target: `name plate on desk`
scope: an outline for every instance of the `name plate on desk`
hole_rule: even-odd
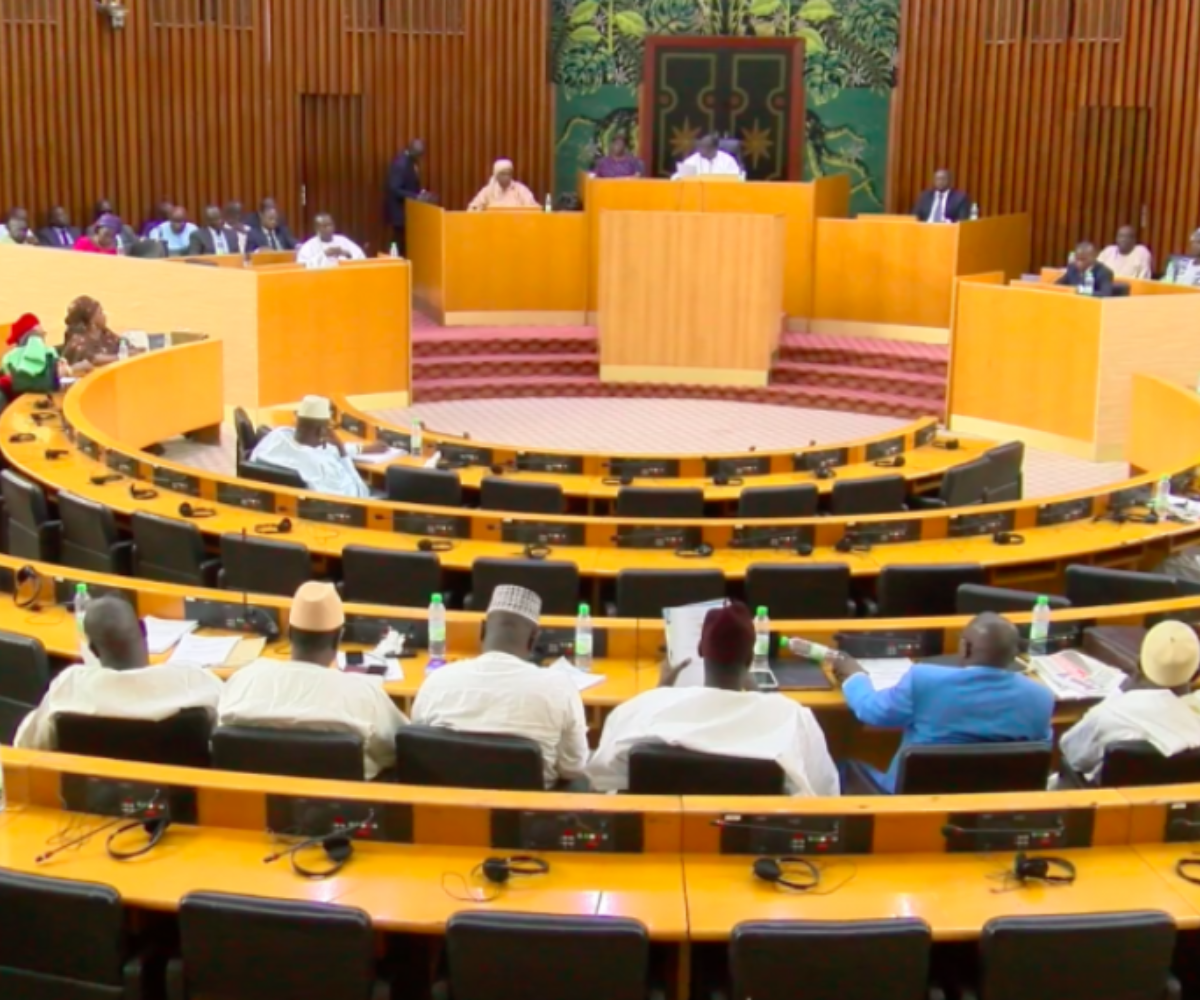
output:
[[[636,813],[565,812],[493,809],[491,815],[491,847],[527,851],[552,851],[596,854],[601,853],[640,853],[643,849],[643,815]]]
[[[914,439],[914,444],[916,448],[927,446],[933,443],[937,437],[937,423],[931,423],[917,430]]]
[[[1012,531],[1015,524],[1015,511],[1008,510],[989,513],[951,516],[948,529],[949,537],[967,537],[993,534],[1004,531]]]
[[[849,453],[848,448],[830,448],[799,453],[793,459],[795,471],[814,472],[821,468],[833,468],[848,465]]]
[[[377,438],[391,448],[403,450],[407,452],[411,452],[411,435],[384,428],[377,429]]]
[[[340,417],[339,423],[341,428],[351,434],[361,438],[367,437],[367,425],[364,421],[349,414],[343,413]]]
[[[414,513],[407,511],[396,511],[393,516],[393,530],[398,533],[418,535],[439,538],[470,538],[470,519],[466,517]]]
[[[919,540],[921,532],[921,520],[897,520],[868,523],[851,523],[847,525],[846,534],[856,544],[880,545],[905,543]]]
[[[656,479],[679,478],[679,461],[675,459],[651,459],[613,458],[609,464],[609,476],[619,478],[639,478]]]
[[[566,474],[577,475],[582,474],[584,465],[582,456],[558,455],[532,452],[518,452],[515,459],[515,466],[518,471],[522,471],[557,474]]]
[[[785,550],[795,549],[801,544],[813,545],[814,529],[811,525],[800,525],[773,527],[747,527],[735,525],[730,547],[742,549]]]
[[[857,659],[890,658],[910,657],[915,658],[940,655],[942,651],[942,635],[939,629],[891,630],[836,633],[834,637],[838,649]]]
[[[1130,487],[1112,492],[1109,496],[1109,510],[1141,506],[1147,506],[1151,503],[1154,492],[1154,487],[1151,483],[1138,486]]]
[[[405,637],[404,651],[424,649],[428,648],[428,626],[426,621],[422,619],[383,618],[375,616],[356,614],[346,615],[343,641],[347,643],[376,646],[390,628]]]
[[[706,475],[711,478],[720,476],[729,477],[746,477],[763,476],[769,474],[771,462],[769,456],[749,456],[736,458],[706,459]]]
[[[225,602],[186,598],[184,606],[184,620],[199,622],[200,626],[235,632],[252,632],[261,634],[272,625],[279,633],[280,617],[278,609],[251,605],[241,602]]]
[[[871,814],[852,816],[811,815],[788,816],[776,814],[764,815],[730,814],[718,820],[721,830],[720,854],[771,855],[816,855],[871,854],[875,819]]]
[[[694,549],[699,545],[701,537],[701,529],[697,527],[670,527],[650,528],[618,527],[618,533],[615,539],[617,546],[621,548],[652,549]]]
[[[585,542],[585,524],[519,521],[506,519],[501,522],[501,539],[507,543],[530,544],[554,546],[583,546]]]
[[[264,512],[274,512],[274,494],[270,491],[226,483],[218,481],[217,488],[217,499],[219,503],[231,505],[246,509]]]
[[[943,831],[949,853],[1041,850],[1091,847],[1095,814],[1092,808],[1060,811],[971,813],[951,814]]]
[[[320,837],[339,832],[355,824],[364,824],[354,831],[352,839],[404,844],[413,843],[413,807],[409,804],[301,797],[267,794],[267,829],[274,834],[301,838]]]
[[[140,465],[137,458],[111,450],[105,454],[107,468],[130,478],[138,478],[140,474]]]
[[[86,775],[65,773],[61,777],[61,794],[64,807],[69,811],[118,818],[158,818],[169,813],[172,822],[196,826],[198,818],[196,789],[188,787],[117,780]]]
[[[894,456],[903,452],[905,442],[903,436],[871,442],[866,447],[865,457],[867,461],[873,461]]]
[[[544,628],[539,631],[532,657],[535,662],[555,661],[560,657],[572,658],[574,654],[575,633],[573,628]],[[593,649],[592,654],[594,659],[601,659],[607,656],[608,629],[595,629],[593,633]]]
[[[99,460],[101,450],[99,445],[90,438],[81,433],[76,436],[76,446],[83,454],[93,459]]]
[[[1073,500],[1063,501],[1039,505],[1037,512],[1037,523],[1038,527],[1055,525],[1092,518],[1093,504],[1092,498],[1080,498]]]
[[[298,501],[297,510],[298,516],[302,519],[359,528],[366,528],[367,507],[363,506],[322,499],[303,497]]]
[[[461,444],[441,443],[436,447],[441,454],[442,462],[452,467],[482,466],[490,466],[494,462],[492,449]]]
[[[152,483],[159,488],[182,493],[195,497],[200,497],[200,486],[199,477],[171,469],[151,465]]]

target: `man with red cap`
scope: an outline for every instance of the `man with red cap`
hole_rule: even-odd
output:
[[[675,681],[688,663],[661,666],[660,688],[640,694],[616,708],[607,718],[599,745],[588,766],[588,776],[597,791],[620,791],[628,788],[628,753],[639,743],[660,742],[702,753],[775,761],[783,771],[787,793],[799,796],[834,796],[839,794],[838,774],[821,729],[811,711],[781,694],[756,692],[749,676],[755,637],[753,618],[745,604],[737,602],[709,611],[704,622],[699,648],[704,664],[704,687],[675,688]]]

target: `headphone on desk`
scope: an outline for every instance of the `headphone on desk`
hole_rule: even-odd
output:
[[[285,857],[289,858],[293,870],[297,875],[310,880],[322,880],[332,877],[342,870],[353,854],[353,834],[373,824],[375,815],[372,809],[363,820],[325,834],[308,838],[264,858],[263,863],[268,864]],[[330,863],[328,867],[320,869],[307,868],[295,859],[298,852],[316,846],[321,847]]]
[[[759,857],[753,862],[752,871],[755,877],[761,880],[792,891],[803,892],[811,890],[820,885],[820,872],[813,863],[804,858],[795,856],[776,857]],[[797,880],[796,875],[804,876],[803,880]]]
[[[136,820],[119,827],[110,834],[106,841],[106,850],[110,858],[120,861],[130,860],[145,855],[161,842],[172,822],[169,811],[165,810],[161,816],[151,819]],[[114,846],[114,842],[118,837],[138,829],[143,829],[148,838],[146,842],[133,849],[119,849]]]
[[[448,540],[437,540],[426,538],[421,538],[417,544],[417,549],[422,552],[446,552],[451,551],[454,547],[454,543]]]
[[[1052,885],[1070,885],[1076,881],[1077,873],[1075,865],[1065,858],[1050,856],[1031,857],[1024,852],[1017,852],[1011,874],[1020,883],[1034,881]]]
[[[133,499],[140,500],[149,500],[158,497],[158,492],[155,488],[141,487],[135,483],[130,484],[130,495]]]
[[[685,559],[700,559],[709,558],[714,555],[714,547],[710,544],[706,543],[702,543],[692,548],[681,547],[675,550],[675,557]]]
[[[853,552],[862,553],[866,553],[870,552],[872,547],[870,542],[863,540],[852,534],[847,533],[835,543],[834,547],[837,552],[844,553],[849,553]]]
[[[548,544],[532,542],[526,544],[523,549],[523,556],[527,559],[537,561],[544,561],[551,555],[553,550]]]
[[[290,518],[284,517],[280,521],[272,523],[261,524],[254,527],[254,533],[261,535],[279,535],[290,534],[293,530],[293,524]]]
[[[906,464],[906,457],[902,454],[899,454],[875,460],[872,464],[877,467],[888,468],[903,468]]]
[[[744,478],[737,476],[732,476],[721,473],[713,475],[711,482],[716,486],[740,486],[744,485]]]
[[[828,480],[837,478],[835,469],[831,466],[822,464],[818,466],[813,472],[814,478],[818,480]]]
[[[1024,535],[1015,532],[1007,531],[1000,531],[993,534],[992,539],[993,543],[1001,546],[1018,545],[1022,545],[1026,542]]]
[[[550,869],[549,863],[543,859],[528,855],[515,855],[507,858],[495,857],[486,858],[480,865],[480,870],[487,881],[493,884],[502,885],[506,883],[514,876],[534,876],[547,874]]]
[[[43,584],[43,578],[39,571],[32,565],[24,565],[16,570],[14,576],[14,592],[13,597],[14,605],[18,608],[40,611],[39,599]],[[28,592],[23,596],[21,591],[27,584],[32,584]]]
[[[202,519],[216,516],[217,511],[214,508],[194,505],[187,501],[183,501],[179,506],[178,511],[181,516],[191,519]]]

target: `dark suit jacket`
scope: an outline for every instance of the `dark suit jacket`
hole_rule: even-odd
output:
[[[389,168],[387,183],[387,216],[389,224],[395,227],[403,227],[405,223],[405,200],[418,197],[422,189],[418,164],[406,152],[395,158]]]
[[[212,231],[205,227],[200,227],[190,236],[189,247],[189,255],[195,256],[202,255],[213,255],[217,253],[216,244]],[[237,252],[238,246],[238,234],[232,229],[228,227],[222,227],[227,245],[231,252]]]
[[[63,249],[71,249],[82,232],[76,227],[69,227],[63,230],[52,227],[46,227],[37,231],[37,237],[40,243],[44,246]],[[68,240],[64,245],[60,233],[66,233]]]
[[[969,221],[971,204],[968,196],[965,192],[955,189],[950,189],[946,205],[945,214],[948,221],[955,222]],[[933,212],[934,200],[936,192],[931,188],[921,193],[914,211],[915,216],[919,221],[928,222]]]
[[[269,241],[265,232],[260,226],[252,226],[249,230],[249,235],[247,247],[249,251],[267,250],[271,249]],[[286,226],[281,223],[274,229],[279,250],[296,250],[296,241]]]
[[[1099,297],[1111,297],[1114,293],[1114,274],[1110,268],[1098,261],[1092,266],[1094,289],[1094,296]],[[1056,282],[1057,285],[1077,287],[1083,284],[1083,273],[1073,262]]]

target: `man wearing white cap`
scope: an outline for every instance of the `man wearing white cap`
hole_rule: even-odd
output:
[[[535,644],[542,602],[539,596],[523,587],[505,585],[495,588],[486,618],[483,654],[478,658],[442,666],[424,681],[413,704],[413,723],[443,727],[465,732],[522,736],[535,740],[541,746],[546,787],[553,787],[560,779],[571,780],[583,775],[588,756],[586,719],[580,694],[570,679],[541,669],[527,659]]]
[[[332,408],[329,399],[311,394],[303,399],[298,408],[295,428],[283,427],[272,430],[255,448],[250,457],[252,461],[265,463],[298,472],[308,488],[315,492],[357,498],[369,497],[369,490],[353,464],[353,457],[359,454],[370,454],[385,451],[387,446],[377,441],[362,445],[341,443],[331,426]]]
[[[497,209],[532,209],[538,207],[537,201],[529,188],[514,179],[514,166],[511,160],[499,159],[494,163],[492,179],[480,191],[468,206],[468,211],[479,211]]]
[[[1150,630],[1143,641],[1140,657],[1140,675],[1133,688],[1111,696],[1093,708],[1061,738],[1060,749],[1064,759],[1073,770],[1091,780],[1102,767],[1106,746],[1121,741],[1149,741],[1165,756],[1172,756],[1185,750],[1200,747],[1200,716],[1178,693],[1185,693],[1200,664],[1200,643],[1192,627],[1176,621],[1163,621]]]
[[[384,691],[381,682],[364,675],[343,673],[335,666],[344,623],[344,608],[335,588],[327,583],[309,582],[301,585],[294,598],[289,617],[289,638],[292,660],[261,659],[236,672],[226,685],[219,707],[218,721],[220,725],[281,729],[356,733],[363,738],[365,779],[370,780],[395,763],[394,733],[408,721]]]

